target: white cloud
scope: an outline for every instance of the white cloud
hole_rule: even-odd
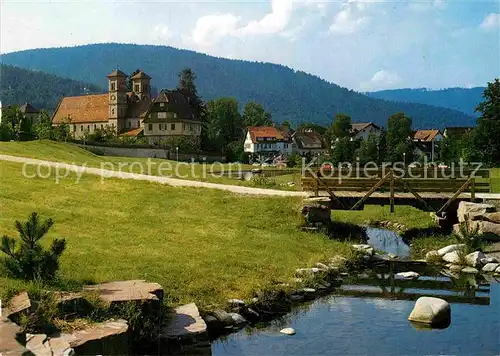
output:
[[[448,7],[448,5],[446,1],[442,0],[435,0],[433,1],[429,1],[411,2],[408,6],[410,10],[417,11],[441,10],[442,10]]]
[[[485,18],[481,24],[480,27],[484,29],[490,29],[499,28],[500,26],[500,13],[489,13]]]
[[[351,34],[355,32],[364,26],[369,23],[369,17],[363,15],[358,17],[353,14],[352,8],[346,7],[334,16],[334,20],[329,29],[330,33],[339,34]]]
[[[167,25],[157,25],[154,29],[154,33],[157,38],[165,40],[171,39],[173,37],[173,33]]]
[[[369,81],[361,83],[360,87],[362,91],[366,91],[384,89],[394,88],[397,84],[401,83],[402,79],[396,72],[387,70],[378,70]]]
[[[203,16],[198,19],[194,28],[191,34],[191,40],[197,45],[201,47],[207,47],[217,42],[222,38],[235,33],[240,18],[228,13],[226,14],[218,14]]]
[[[272,0],[272,9],[270,13],[265,15],[260,21],[252,21],[244,27],[238,30],[238,35],[250,35],[271,34],[278,33],[284,30],[290,22],[293,8],[293,0]]]

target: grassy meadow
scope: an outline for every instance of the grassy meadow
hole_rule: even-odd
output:
[[[11,155],[80,165],[84,164],[89,167],[95,167],[137,173],[166,176],[184,179],[234,185],[251,186],[288,190],[295,190],[300,189],[300,176],[298,168],[294,173],[263,179],[257,182],[238,180],[236,174],[239,169],[248,170],[256,167],[251,165],[213,164],[215,165],[196,163],[190,164],[158,158],[141,158],[106,156],[97,155],[70,143],[64,143],[46,140],[39,141],[17,142],[0,142],[0,154]],[[213,176],[209,173],[213,170],[215,172],[225,172],[232,171],[233,177],[217,175]],[[151,168],[148,174],[148,162],[151,162]],[[295,183],[289,186],[288,182]]]
[[[53,237],[67,238],[67,249],[63,254],[60,274],[63,279],[78,283],[130,279],[144,279],[161,283],[174,304],[194,301],[203,306],[215,305],[230,297],[249,297],[253,291],[265,287],[274,282],[290,280],[296,268],[309,265],[337,254],[350,255],[349,244],[330,240],[319,234],[309,234],[299,230],[301,200],[294,198],[278,198],[241,196],[217,190],[171,187],[149,182],[109,179],[102,182],[98,176],[84,175],[77,185],[75,175],[69,176],[57,185],[52,178],[23,179],[20,164],[2,161],[0,165],[0,207],[0,235],[17,236],[14,226],[14,220],[25,220],[31,211],[37,211],[44,218],[52,217],[55,223],[45,242],[49,244]],[[24,287],[21,283],[0,276],[0,290]]]

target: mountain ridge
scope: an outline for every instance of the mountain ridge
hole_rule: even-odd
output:
[[[474,124],[474,118],[461,112],[444,108],[412,103],[395,103],[367,96],[332,83],[313,75],[278,64],[255,62],[215,57],[188,50],[182,50],[166,46],[119,44],[112,43],[69,47],[49,48],[8,53],[1,56],[3,63],[40,71],[76,80],[90,82],[103,87],[107,85],[105,76],[119,64],[120,69],[128,73],[138,68],[142,69],[152,77],[152,85],[161,88],[171,88],[177,85],[178,73],[186,67],[192,68],[198,76],[197,83],[198,90],[205,101],[219,97],[228,96],[237,98],[241,106],[251,100],[259,102],[272,114],[275,121],[280,122],[287,120],[293,123],[312,122],[324,125],[330,124],[335,114],[342,113],[350,115],[356,122],[371,121],[384,127],[389,116],[401,111],[412,117],[416,128],[441,128],[445,126],[466,126]]]

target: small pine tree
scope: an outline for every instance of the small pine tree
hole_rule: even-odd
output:
[[[15,226],[19,234],[21,241],[18,246],[15,239],[5,235],[2,237],[0,250],[6,254],[5,265],[8,272],[12,277],[30,280],[50,280],[54,278],[59,266],[58,260],[65,249],[66,245],[65,239],[54,239],[49,250],[44,250],[39,242],[44,235],[49,231],[53,224],[53,220],[49,218],[42,223],[37,213],[33,212],[26,222],[15,221]]]

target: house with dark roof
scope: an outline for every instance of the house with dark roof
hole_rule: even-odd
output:
[[[425,155],[432,162],[435,160],[437,151],[439,150],[439,144],[443,137],[440,130],[434,129],[429,129],[425,130],[418,130],[413,133],[413,141],[416,147],[416,153],[418,156]]]
[[[310,154],[313,155],[318,155],[323,154],[327,152],[327,146],[320,134],[311,130],[301,131],[294,132],[292,136],[293,144],[293,152],[298,154],[302,156]]]
[[[24,104],[19,106],[19,110],[25,118],[27,118],[31,125],[36,124],[38,120],[41,111],[33,107],[30,103],[26,102]],[[5,107],[2,107],[0,102],[0,123],[2,120],[2,113],[15,107],[14,105],[10,105]]]
[[[374,134],[378,136],[379,136],[381,132],[381,128],[375,124],[371,122],[367,122],[369,123],[351,123],[351,128],[352,140],[363,139],[363,140],[367,139],[370,134]]]
[[[141,70],[130,77],[132,91],[127,91],[127,75],[117,69],[107,75],[108,81],[108,93],[102,94],[65,97],[61,99],[53,116],[52,121],[54,125],[68,123],[75,138],[81,138],[100,129],[110,128],[119,135],[126,136],[142,136],[147,137],[150,143],[158,144],[162,139],[174,136],[201,136],[201,122],[199,118],[195,117],[186,97],[179,91],[162,90],[159,96],[153,100],[151,93],[151,77]]]

